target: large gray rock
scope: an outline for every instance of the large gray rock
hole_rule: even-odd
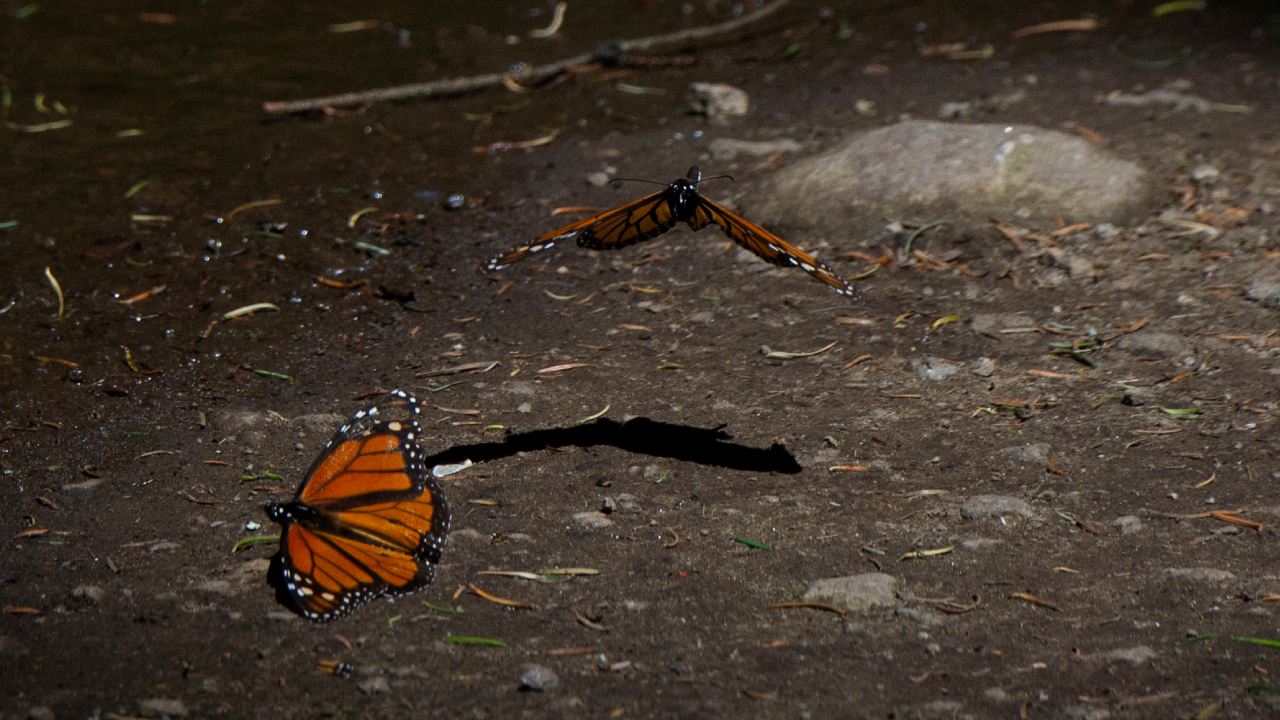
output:
[[[1124,224],[1147,214],[1155,202],[1155,189],[1147,172],[1132,162],[1122,160],[1076,136],[1028,125],[972,124],[908,121],[858,134],[826,152],[794,163],[760,183],[740,204],[754,220],[786,232],[812,230],[830,234],[831,229],[848,227],[857,233],[877,232],[885,219],[945,220],[963,229],[989,225],[992,216],[1030,226],[1052,226],[1060,218],[1067,221]]]

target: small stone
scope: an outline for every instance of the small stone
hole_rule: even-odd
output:
[[[1221,172],[1217,167],[1207,164],[1199,164],[1191,170],[1191,179],[1198,184],[1212,184],[1217,182],[1220,178]]]
[[[1188,353],[1190,349],[1188,342],[1180,336],[1174,334],[1154,331],[1143,331],[1122,337],[1117,344],[1122,348],[1134,354],[1161,357],[1180,357]]]
[[[1134,515],[1125,515],[1117,518],[1112,524],[1118,528],[1122,535],[1136,534],[1145,529],[1145,525],[1139,517]]]
[[[1109,710],[1103,707],[1086,704],[1077,704],[1068,706],[1063,709],[1063,717],[1069,720],[1109,720],[1111,714]]]
[[[71,591],[71,596],[90,605],[99,605],[105,596],[105,592],[100,586],[92,585],[79,585]]]
[[[162,541],[151,544],[148,548],[148,552],[152,553],[169,552],[175,550],[179,547],[178,543],[171,541]]]
[[[603,187],[609,184],[611,176],[608,172],[602,171],[596,171],[587,174],[586,180],[589,185],[596,187]]]
[[[359,691],[367,695],[385,694],[390,692],[390,688],[389,683],[386,677],[380,675],[365,679],[356,684]]]
[[[1001,451],[1001,456],[1018,462],[1028,464],[1043,465],[1047,463],[1051,447],[1046,443],[1030,443],[1020,446],[1012,446]]]
[[[1110,241],[1119,236],[1120,232],[1118,228],[1113,223],[1101,223],[1094,226],[1093,233],[1096,238],[1103,241]]]
[[[532,410],[532,404],[526,401],[517,406],[516,411],[522,414],[529,414]]]
[[[519,668],[519,690],[524,691],[543,692],[557,688],[560,682],[556,673],[543,665],[533,664],[525,664]]]
[[[454,544],[461,542],[473,542],[479,544],[487,544],[491,541],[491,537],[473,528],[459,528],[450,531],[449,538],[449,543]]]
[[[980,377],[990,377],[995,373],[996,367],[996,361],[988,357],[980,357],[971,364],[971,371],[976,375]]]
[[[960,701],[949,699],[940,699],[920,705],[920,712],[918,716],[924,718],[952,718],[961,717],[961,710],[963,706]]]
[[[896,606],[896,589],[898,581],[894,576],[883,573],[867,573],[858,575],[818,579],[810,582],[803,599],[832,603],[855,613],[860,613],[879,608],[890,608]]]
[[[976,333],[1002,340],[1015,340],[1024,336],[1032,336],[1034,333],[1002,333],[1003,330],[1014,328],[1026,328],[1035,327],[1039,324],[1030,317],[1025,315],[1002,313],[976,314],[970,320],[970,326]]]
[[[1030,519],[1035,515],[1034,511],[1026,501],[1011,496],[997,495],[978,495],[970,498],[962,504],[960,511],[962,517],[969,520],[974,520],[988,518],[1001,518],[1012,515]]]
[[[1230,571],[1212,568],[1167,568],[1163,573],[1168,577],[1208,583],[1225,583],[1235,580],[1236,576]]]
[[[923,380],[936,381],[946,380],[959,372],[963,366],[940,358],[928,357],[910,361],[909,365],[918,378]]]
[[[53,711],[50,707],[42,705],[37,705],[28,709],[27,716],[28,720],[55,720],[55,715]]]
[[[1157,658],[1158,654],[1150,647],[1145,645],[1133,646],[1135,647],[1111,650],[1103,654],[1104,659],[1127,662],[1136,665],[1140,665]]]
[[[334,413],[312,413],[297,416],[289,420],[289,426],[294,429],[301,435],[321,437],[328,437],[334,428],[344,422],[346,418]]]
[[[719,161],[726,162],[736,159],[740,155],[746,155],[754,157],[766,157],[777,153],[796,152],[802,149],[802,144],[790,139],[782,139],[771,141],[750,141],[727,138],[716,138],[709,144],[708,148],[713,158]]]
[[[731,85],[718,83],[691,83],[688,89],[687,105],[691,113],[703,115],[716,122],[725,122],[732,117],[745,115],[749,106],[749,95],[744,91]]]
[[[1267,307],[1280,309],[1280,273],[1255,276],[1246,291],[1246,297]]]
[[[614,521],[602,512],[598,511],[587,511],[574,514],[572,517],[574,523],[579,529],[586,530],[600,530],[614,525]]]
[[[1083,256],[1071,254],[1065,257],[1063,261],[1068,272],[1069,277],[1074,280],[1083,280],[1090,279],[1097,275],[1097,269],[1093,262]]]
[[[145,717],[172,718],[183,718],[188,715],[188,711],[184,703],[180,699],[162,698],[150,698],[139,701],[140,714]]]
[[[896,616],[912,620],[925,627],[932,627],[948,623],[952,617],[932,608],[909,606],[899,607],[895,612]]]
[[[231,583],[225,580],[207,580],[198,584],[196,588],[198,591],[210,594],[226,596],[232,594],[232,590]]]

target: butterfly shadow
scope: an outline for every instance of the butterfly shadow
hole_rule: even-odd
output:
[[[736,470],[795,474],[803,470],[794,456],[781,444],[775,443],[766,449],[728,442],[733,437],[724,431],[724,426],[705,428],[658,421],[638,417],[622,422],[601,418],[591,423],[562,428],[549,428],[509,434],[503,440],[452,447],[423,459],[427,467],[471,461],[478,463],[512,456],[522,452],[569,446],[585,447],[612,446],[629,452]]]

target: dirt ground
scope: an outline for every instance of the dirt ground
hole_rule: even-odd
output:
[[[1153,18],[1156,2],[1003,3],[961,12],[962,3],[793,3],[762,27],[648,63],[594,69],[550,86],[272,118],[260,103],[484,72],[571,56],[610,38],[663,33],[725,20],[730,3],[571,2],[561,33],[544,41],[525,36],[552,21],[549,2],[316,4],[299,13],[251,0],[199,4],[127,1],[103,5],[2,3],[6,166],[0,203],[0,491],[6,536],[0,569],[0,717],[475,717],[1256,718],[1280,716],[1280,572],[1274,527],[1280,520],[1280,311],[1248,295],[1280,267],[1280,19],[1262,3],[1229,3]],[[605,256],[568,246],[492,275],[476,270],[484,258],[561,223],[552,207],[613,204],[643,190],[589,186],[597,171],[668,181],[694,163],[737,176],[721,198],[795,159],[796,153],[716,165],[705,155],[711,139],[796,140],[814,152],[850,132],[975,102],[973,121],[1023,123],[1083,133],[1149,168],[1169,190],[1144,224],[1054,236],[1054,228],[927,230],[906,255],[901,235],[789,237],[852,277],[887,256],[853,305],[796,271],[774,268],[732,249],[716,231],[678,229],[651,243]],[[435,583],[418,595],[373,602],[334,624],[309,624],[279,606],[265,580],[270,543],[231,552],[238,539],[273,531],[262,505],[288,496],[336,426],[375,394],[400,386],[420,396],[433,462],[476,462],[442,481],[455,517]],[[819,607],[775,608],[820,579],[878,572],[897,578],[896,607],[842,616]],[[683,111],[690,81],[732,82],[752,95],[750,115],[724,127]],[[1098,98],[1176,83],[1212,108],[1112,107]],[[1027,513],[978,518],[964,508],[984,494],[1024,500]],[[1019,27],[1079,17],[1101,20],[1097,30],[1012,37]],[[547,583],[481,572],[559,568],[599,571]],[[554,134],[537,148],[473,152],[473,147]],[[533,608],[507,608],[467,590],[469,583]],[[257,302],[277,308],[224,320],[225,313]],[[327,660],[352,664],[349,679],[325,672]],[[520,690],[551,672],[558,686]],[[1014,105],[983,101],[1025,89]]]

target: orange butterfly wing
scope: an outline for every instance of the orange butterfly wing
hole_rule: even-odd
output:
[[[533,242],[518,246],[487,261],[484,268],[491,271],[499,270],[527,256],[553,247],[557,242],[576,237],[579,245],[593,250],[616,249],[655,237],[671,228],[675,223],[667,200],[669,189],[664,189],[595,215],[539,235]]]
[[[668,231],[675,223],[670,206],[668,189],[635,200],[598,216],[577,234],[577,242],[579,246],[594,250],[613,250],[650,239]]]
[[[309,470],[294,502],[267,506],[269,515],[283,526],[280,552],[274,557],[270,579],[284,603],[309,619],[323,621],[334,619],[375,597],[411,593],[430,583],[445,542],[450,519],[448,506],[429,472],[422,464],[416,438],[421,434],[416,420],[376,421],[377,408],[362,411],[341,428]],[[417,413],[416,400],[398,390],[396,396]]]
[[[591,217],[586,218],[538,236],[533,242],[518,246],[489,260],[484,266],[490,271],[498,270],[531,254],[551,248],[559,241],[575,237],[580,246],[595,250],[612,250],[650,239],[667,231],[679,221],[685,221],[695,232],[709,224],[715,224],[732,239],[758,256],[775,265],[799,267],[840,294],[855,300],[859,294],[852,285],[811,254],[701,195],[698,191],[702,173],[695,165],[686,178],[674,181],[664,189]]]
[[[819,281],[831,287],[838,293],[852,299],[857,299],[858,292],[851,284],[809,253],[722,206],[700,195],[689,224],[695,231],[709,224],[715,224],[734,241],[768,262],[781,266],[799,267]]]

